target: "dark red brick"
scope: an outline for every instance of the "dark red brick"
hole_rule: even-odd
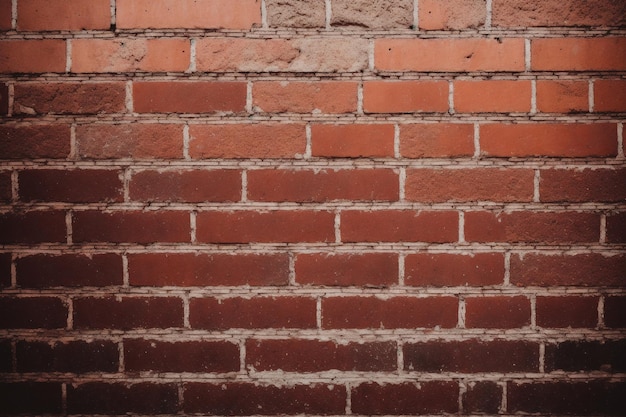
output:
[[[4,83],[0,83],[0,115],[7,115],[9,110],[9,91],[8,84]],[[0,2],[0,7],[2,7],[2,5]]]
[[[59,124],[57,125],[0,125],[0,136],[3,146],[0,147],[0,159],[7,159],[11,160],[20,159],[63,159],[68,157],[70,152],[70,125]]]
[[[610,296],[605,299],[604,310],[604,321],[606,326],[610,328],[626,328],[626,297],[622,296]]]
[[[0,329],[15,329],[19,328],[32,329],[44,328],[47,329],[61,329],[67,326],[68,309],[64,302],[59,298],[42,296],[34,296],[30,297],[0,297]]]
[[[471,297],[466,299],[466,317],[465,322],[467,328],[494,328],[507,329],[525,327],[530,325],[530,301],[525,296],[514,296],[510,297],[502,296],[494,297]]]
[[[121,178],[121,172],[116,170],[58,170],[45,169],[41,170],[30,170],[20,171],[18,178],[20,200],[30,202],[36,201],[85,203],[94,202],[121,202],[123,198],[123,186]]]
[[[548,328],[595,328],[598,323],[598,297],[560,296],[542,296],[536,298],[536,321],[538,326]]]
[[[109,341],[71,341],[67,342],[29,341],[19,341],[16,345],[17,372],[70,372],[74,373],[97,372],[117,372],[119,365],[119,356],[117,344]]]
[[[477,382],[470,382],[466,390],[462,395],[463,411],[466,413],[477,413],[498,414],[501,404],[503,391],[501,386],[494,382],[490,381],[479,381]]]
[[[12,362],[12,350],[11,341],[8,339],[0,339],[0,372],[4,373],[5,372],[11,372],[13,367]]]
[[[559,370],[573,372],[583,371],[587,372],[591,371],[622,372],[626,371],[626,357],[623,352],[626,352],[626,340],[605,340],[601,341],[567,341],[560,343],[547,345],[545,352],[545,370],[548,372]]]
[[[504,279],[504,255],[499,253],[478,253],[470,255],[439,253],[416,253],[405,256],[405,285],[414,286],[433,286],[437,287],[454,286],[485,286],[502,284]]]
[[[14,103],[14,113],[19,114],[94,114],[126,112],[125,99],[125,84],[121,82],[97,83],[88,83],[66,82],[64,83],[19,83],[15,84]]]
[[[334,286],[388,286],[398,283],[398,258],[396,254],[387,253],[337,254],[328,254],[316,253],[314,254],[301,254],[297,256],[295,265],[296,281],[301,284],[325,285]]]
[[[608,243],[626,243],[626,212],[621,212],[619,213],[607,215],[606,220],[606,239]]]
[[[10,202],[12,198],[12,188],[11,171],[2,171],[0,174],[0,202]]]
[[[0,404],[2,404],[2,414],[7,415],[29,414],[30,415],[53,414],[60,414],[63,412],[62,401],[62,390],[61,383],[57,382],[0,382]]]
[[[568,169],[547,169],[541,171],[541,178],[539,188],[541,202],[626,202],[626,169],[584,169],[580,170]]]
[[[0,253],[0,288],[9,287],[11,286],[11,271],[12,257],[11,253]]]
[[[0,215],[0,229],[2,232],[0,235],[0,244],[20,244],[50,242],[66,242],[66,232],[65,213],[61,211],[30,211],[28,212],[7,212]]]

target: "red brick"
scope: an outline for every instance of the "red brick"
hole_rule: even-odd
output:
[[[58,39],[32,40],[28,40],[6,40],[0,41],[0,73],[39,73],[56,72],[61,73],[65,72],[66,62],[66,40]]]
[[[248,366],[257,371],[270,371],[281,370],[287,372],[316,372],[332,370],[373,372],[374,371],[393,371],[397,369],[397,350],[395,342],[375,342],[338,344],[331,341],[308,340],[302,339],[291,339],[287,340],[248,340],[246,347],[246,357]]]
[[[486,286],[503,284],[504,276],[504,255],[499,253],[478,253],[470,255],[439,253],[416,253],[407,255],[405,259],[405,285],[422,287],[431,286],[437,287],[454,286]]]
[[[375,69],[385,71],[453,72],[472,71],[523,71],[525,67],[524,54],[524,40],[516,38],[493,39],[481,38],[472,39],[375,39]]]
[[[514,296],[510,297],[500,296],[494,297],[470,297],[466,299],[466,316],[465,323],[468,328],[492,328],[509,329],[529,326],[531,313],[529,300],[524,296]]]
[[[515,112],[529,112],[531,108],[531,82],[528,80],[482,80],[478,81],[462,80],[456,80],[454,83],[454,107],[455,111],[463,113],[480,112],[498,112],[502,113]]]
[[[137,286],[199,286],[226,285],[230,286],[243,285],[261,286],[270,285],[287,285],[289,281],[289,257],[285,254],[236,254],[214,253],[209,254],[201,253],[151,253],[128,254],[128,264],[130,285]]]
[[[622,296],[610,296],[605,298],[604,311],[604,320],[606,327],[613,328],[626,328],[626,297]]]
[[[363,86],[363,108],[366,113],[403,113],[426,112],[447,112],[449,108],[448,105],[448,82],[444,81],[366,81]]]
[[[365,157],[392,157],[394,154],[394,127],[390,124],[355,124],[337,125],[326,124],[322,125],[313,125],[311,129],[312,141],[311,147],[313,156],[330,157],[346,157],[350,158]]]
[[[427,328],[438,326],[445,328],[454,328],[457,323],[457,313],[458,301],[455,297],[444,296],[440,297],[417,298],[413,297],[396,297],[385,299],[374,297],[334,297],[322,299],[322,328],[329,329],[359,328],[364,329]]]
[[[346,389],[343,385],[326,385],[318,383],[285,385],[281,386],[242,382],[215,383],[195,382],[184,383],[184,413],[203,413],[214,415],[291,415],[299,414],[314,415],[336,415],[345,413]]]
[[[483,211],[474,211],[465,213],[465,239],[470,242],[534,242],[546,244],[553,243],[586,242],[599,242],[600,234],[600,215],[596,213],[580,212],[541,212],[519,211],[498,213]]]
[[[117,372],[119,365],[119,355],[117,343],[109,341],[81,341],[55,342],[41,341],[19,341],[16,345],[17,372],[68,372],[75,373],[98,372]]]
[[[296,211],[276,210],[263,212],[247,211],[218,211],[200,212],[197,216],[197,240],[201,242],[220,243],[280,243],[321,242],[335,242],[334,224],[335,213],[325,211],[297,210]]]
[[[316,327],[316,302],[313,298],[299,297],[258,297],[249,299],[241,298],[227,298],[223,299],[207,298],[191,298],[190,303],[190,323],[192,328],[215,330],[234,328],[245,328],[249,329],[262,328],[293,328],[310,329]]]
[[[319,2],[309,2],[305,0],[266,0],[267,18],[269,27],[317,28],[325,28],[325,3]]]
[[[412,0],[379,0],[373,2],[369,0],[334,0],[332,3],[332,13],[330,23],[331,27],[336,28],[342,28],[344,27],[362,29],[405,29],[412,28],[413,18],[413,4]]]
[[[157,212],[123,211],[110,212],[94,211],[85,211],[83,212],[75,212],[73,216],[73,241],[78,242],[102,242],[125,243],[129,242],[146,244],[156,242],[190,242],[190,222],[189,213],[182,211],[163,211]]]
[[[12,0],[0,0],[0,30],[10,30],[12,27]]]
[[[613,26],[624,26],[626,22],[626,6],[622,1],[606,0],[593,0],[589,1],[567,0],[526,0],[522,2],[514,0],[493,0],[492,25],[499,27],[512,27],[523,28],[537,26],[598,26],[602,27]]]
[[[537,297],[536,302],[536,321],[538,326],[546,328],[595,328],[598,323],[598,297],[588,297],[568,296],[564,297],[556,296],[547,296],[545,297]]]
[[[132,339],[125,339],[124,344],[124,351],[125,371],[130,372],[148,371],[159,372],[236,372],[240,369],[239,349],[237,345],[229,342],[221,341],[188,341],[168,342],[156,340]]]
[[[452,413],[456,413],[458,409],[459,386],[457,381],[422,381],[418,383],[414,382],[392,383],[383,384],[376,382],[366,382],[352,388],[351,399],[351,408],[353,413],[372,415],[406,415]]]
[[[116,113],[125,111],[125,84],[120,82],[94,83],[28,83],[15,85],[14,112],[18,114],[89,114]]]
[[[323,202],[340,200],[361,201],[397,201],[399,197],[399,178],[397,173],[390,169],[362,169],[340,170],[296,170],[266,169],[264,170],[250,170],[247,174],[247,198],[252,201],[297,202]]]
[[[188,70],[190,63],[190,43],[188,39],[148,39],[127,38],[123,39],[72,39],[71,73],[109,73],[132,72],[182,72]]]
[[[617,155],[617,129],[615,124],[607,123],[581,124],[565,123],[556,124],[552,123],[543,123],[541,124],[485,124],[480,126],[480,136],[481,152],[484,156],[497,157],[531,157],[536,156],[559,157],[608,157]]]
[[[460,124],[444,123],[436,122],[438,123],[400,124],[400,153],[402,157],[409,158],[442,158],[471,157],[474,153],[474,129],[472,124]]]
[[[9,89],[8,84],[4,83],[0,83],[0,115],[8,115],[9,109]],[[1,4],[0,2],[0,6],[1,8]]]
[[[606,80],[596,80],[593,85],[594,91],[594,112],[626,112],[626,80]]]
[[[30,211],[28,212],[7,212],[0,215],[0,229],[2,232],[0,235],[0,243],[5,244],[22,244],[52,242],[66,242],[66,232],[65,213],[61,211]]]
[[[546,346],[545,357],[545,367],[548,372],[559,370],[574,372],[583,371],[625,372],[626,368],[626,361],[623,354],[626,349],[626,340],[620,340],[586,341],[567,341],[556,344],[551,344]]]
[[[12,184],[11,175],[12,175],[11,171],[0,171],[0,202],[10,202],[12,198]]]
[[[117,24],[119,28],[127,29],[160,28],[205,29],[250,29],[261,24],[261,5],[259,0],[118,0],[116,7]]]
[[[327,73],[362,72],[368,68],[368,40],[355,37],[332,37],[289,39],[270,39],[205,37],[197,40],[196,47],[196,66],[198,71],[213,72],[251,72],[255,73],[264,72],[293,72],[302,73],[323,72]]]
[[[559,202],[563,201],[576,202],[626,202],[626,169],[547,169],[541,171],[540,190],[540,199],[544,202]]]
[[[293,158],[300,157],[304,154],[306,147],[306,139],[305,126],[300,124],[262,123],[264,124],[236,124],[214,125],[190,125],[190,135],[189,154],[194,159],[217,158]]]
[[[20,0],[17,4],[17,30],[24,31],[91,30],[100,30],[109,29],[111,21],[110,3],[106,0]]]
[[[178,386],[173,383],[156,383],[144,382],[132,384],[128,383],[106,382],[95,381],[78,384],[67,384],[67,414],[128,414],[132,413],[143,414],[176,414],[179,409]]]
[[[453,211],[430,211],[396,210],[356,211],[350,210],[341,212],[341,238],[343,242],[435,242],[439,243],[454,242],[458,240],[458,214]]]
[[[181,299],[176,297],[116,297],[110,296],[101,298],[93,297],[81,297],[74,299],[73,320],[75,329],[111,329],[126,330],[142,328],[170,328],[183,326],[183,304]]]
[[[532,342],[495,340],[491,341],[482,341],[472,340],[443,342],[443,341],[412,343],[407,343],[403,345],[404,369],[408,371],[427,372],[453,372],[457,373],[498,372],[502,373],[513,372],[539,372],[539,344]]]
[[[12,356],[13,358],[12,350],[12,346],[11,340],[7,339],[0,339],[0,372],[7,373],[13,371]]]
[[[59,159],[68,158],[70,151],[70,125],[58,124],[60,125],[0,125],[0,135],[3,145],[0,149],[0,159],[37,159],[41,158],[50,159]]]
[[[589,112],[589,83],[585,81],[559,80],[539,80],[536,84],[536,94],[537,110],[541,112],[558,113]]]
[[[281,113],[333,113],[346,113],[357,112],[357,83],[353,82],[325,81],[307,82],[285,81],[281,82],[275,81],[260,81],[253,84],[253,103],[256,112]]]
[[[77,154],[84,159],[117,159],[121,158],[144,159],[171,159],[183,157],[183,126],[172,124],[144,124],[133,123],[114,125],[92,124],[76,126]]]
[[[31,297],[0,297],[0,329],[35,329],[39,328],[50,329],[62,329],[66,327],[67,323],[68,308],[60,298],[40,296],[35,296]]]
[[[122,259],[119,254],[64,254],[58,255],[38,254],[17,258],[16,263],[17,285],[22,288],[42,288],[62,286],[73,287],[88,287],[93,286],[97,287],[117,285],[123,285]]]
[[[95,202],[121,202],[123,198],[123,185],[121,179],[121,172],[113,170],[63,170],[44,169],[40,170],[29,170],[19,171],[18,178],[20,200],[30,202],[37,201],[82,203]]]
[[[588,38],[555,38],[535,39],[531,40],[531,68],[535,71],[621,71],[626,70],[626,38],[622,37]]]
[[[0,289],[11,286],[11,271],[12,257],[11,253],[0,253]]]
[[[622,254],[607,256],[597,253],[586,253],[588,254],[564,255],[555,255],[533,254],[515,255],[511,256],[510,278],[512,284],[519,286],[623,286],[623,273],[626,269],[626,255]]]
[[[233,202],[241,200],[241,172],[237,170],[212,170],[196,169],[177,171],[148,170],[135,172],[132,176],[129,185],[130,200],[169,202],[192,202],[196,203],[209,202]]]
[[[497,414],[499,413],[502,400],[503,391],[501,386],[494,382],[490,381],[479,381],[477,382],[470,382],[462,395],[463,411],[466,413],[478,413]]]
[[[436,202],[465,202],[484,201],[507,202],[529,202],[533,200],[534,178],[534,172],[529,169],[505,169],[489,168],[457,169],[434,169],[420,168],[418,169],[407,169],[406,174],[405,196],[407,200],[431,203]]]
[[[62,397],[62,384],[59,382],[29,382],[0,382],[0,404],[2,404],[2,413],[8,415],[29,414],[33,415],[50,414],[63,414]]]
[[[139,113],[193,113],[244,112],[246,103],[246,83],[242,82],[210,82],[133,82],[133,102],[134,110]]]
[[[614,213],[616,214],[607,215],[606,220],[606,238],[607,242],[612,243],[626,243],[626,212]]]
[[[567,414],[586,415],[624,415],[626,411],[626,406],[623,399],[626,394],[626,385],[623,381],[613,382],[602,379],[583,381],[521,382],[509,382],[507,386],[507,404],[509,413],[538,413],[550,415],[563,415]]]
[[[313,253],[315,254],[300,254],[296,256],[295,267],[296,281],[301,284],[336,286],[390,286],[398,283],[398,258],[396,254],[387,253],[331,254]]]
[[[485,0],[448,0],[444,2],[436,0],[422,0],[418,3],[419,9],[419,28],[425,30],[458,30],[482,27],[485,24],[487,11]]]

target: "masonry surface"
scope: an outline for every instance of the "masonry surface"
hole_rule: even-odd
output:
[[[0,415],[12,415],[626,415],[626,167],[624,133],[626,114],[626,2],[609,0],[0,0]]]

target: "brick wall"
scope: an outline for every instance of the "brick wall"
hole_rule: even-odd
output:
[[[469,414],[626,415],[626,161],[623,154],[626,101],[626,2],[605,0],[0,0],[0,359],[0,414],[97,414],[320,415]]]

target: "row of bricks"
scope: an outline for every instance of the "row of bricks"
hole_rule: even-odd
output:
[[[539,382],[533,381],[509,381],[500,384],[492,381],[471,381],[467,385],[458,380],[382,383],[357,381],[346,385],[323,382],[286,385],[274,385],[249,382],[201,382],[159,383],[89,382],[70,384],[55,382],[9,382],[0,384],[0,399],[6,412],[14,414],[109,414],[113,415],[140,414],[156,414],[203,413],[211,415],[395,415],[498,413],[539,413],[553,415],[623,415],[626,409],[622,400],[626,392],[626,383],[621,380],[594,379],[582,382],[576,380]]]
[[[574,38],[472,38],[416,39],[380,38],[371,40],[347,37],[289,39],[209,38],[138,39],[132,38],[115,40],[99,39],[0,40],[0,73],[109,73],[146,71],[151,72],[242,72],[246,73],[279,72],[361,73],[368,71],[395,72],[465,72],[586,71],[626,71],[626,37]]]
[[[396,296],[383,299],[371,296],[329,296],[318,298],[303,296],[259,296],[251,298],[233,297],[224,298],[202,297],[189,297],[185,303],[183,298],[175,296],[115,296],[98,297],[78,296],[69,299],[51,296],[0,297],[0,329],[61,329],[92,330],[173,329],[223,330],[230,329],[319,329],[325,330],[344,329],[517,329],[543,327],[548,328],[595,327],[620,328],[626,327],[626,296],[607,296],[603,298],[601,315],[598,311],[597,298],[572,296],[564,297],[538,297],[534,304],[528,296],[469,296],[462,299],[449,295],[423,297],[409,296]],[[598,316],[603,320],[600,327]]]
[[[478,80],[456,79],[450,82],[445,80],[395,81],[365,81],[361,84],[354,81],[255,81],[250,83],[235,81],[193,81],[189,82],[163,81],[135,81],[130,84],[119,82],[81,83],[72,82],[30,83],[13,83],[13,106],[9,108],[8,84],[4,84],[0,95],[5,99],[0,105],[5,114],[25,116],[51,114],[157,113],[200,114],[296,113],[313,115],[358,113],[364,114],[425,113],[523,113],[626,112],[626,80],[600,79],[589,81],[563,80]]]
[[[1,0],[0,5],[0,30],[37,31],[133,29],[151,28],[222,29],[246,30],[261,26],[271,28],[345,28],[388,29],[454,30],[478,28],[516,28],[562,26],[578,26],[621,27],[626,24],[626,7],[618,1],[596,0],[591,2],[528,0],[522,5],[510,0],[467,0],[463,1],[411,0],[379,1],[373,12],[370,4],[364,1],[340,0],[307,2],[303,1],[253,0],[113,0],[18,0],[13,12],[11,0]]]
[[[0,126],[0,137],[4,140],[0,151],[0,159],[83,159],[87,160],[122,159],[150,160],[171,159],[256,159],[367,158],[509,158],[536,157],[565,158],[617,157],[624,159],[623,123],[539,123],[507,124],[501,123],[467,124],[436,123],[404,124],[318,124],[261,122],[257,123],[242,122],[225,124],[161,124],[149,123],[72,125],[68,124],[6,124]]]
[[[486,286],[495,287],[513,285],[518,287],[539,286],[619,287],[623,282],[622,274],[626,266],[626,254],[607,255],[596,253],[582,253],[571,255],[531,253],[506,255],[502,253],[484,252],[471,254],[427,253],[422,252],[403,254],[375,252],[365,253],[299,253],[292,255],[285,253],[185,253],[151,252],[122,255],[113,253],[81,254],[40,254],[17,256],[13,262],[11,253],[0,253],[0,288],[37,289],[63,287],[149,286],[153,287],[258,286],[311,288],[315,285],[343,287],[356,286],[368,288],[377,287],[405,288],[410,287],[462,287],[466,289]],[[597,297],[572,298],[567,311],[585,311],[591,314],[585,324],[592,327],[596,322]],[[540,298],[537,308],[550,310],[559,299]],[[293,274],[290,263],[293,256]]]

